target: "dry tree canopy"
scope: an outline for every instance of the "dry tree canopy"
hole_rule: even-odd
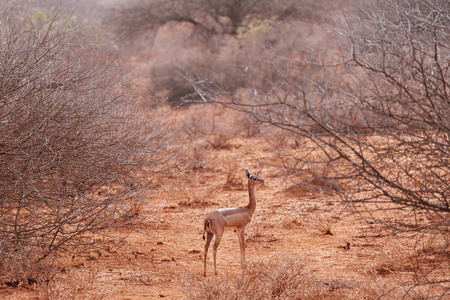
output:
[[[450,288],[449,282],[450,182],[450,49],[450,2],[441,0],[393,1],[359,1],[362,6],[338,19],[332,28],[335,44],[326,43],[326,49],[312,49],[308,57],[286,57],[282,65],[275,61],[265,61],[272,73],[256,70],[258,75],[264,74],[264,84],[244,88],[232,93],[211,78],[192,76],[188,77],[202,101],[219,103],[243,112],[260,123],[279,128],[295,139],[298,149],[274,149],[282,157],[292,157],[292,166],[287,161],[282,162],[297,173],[310,171],[307,167],[323,170],[321,181],[333,183],[343,200],[363,217],[387,225],[391,233],[404,235],[416,240],[416,248],[412,249],[415,261],[414,268],[415,277],[410,289],[405,289],[405,294],[413,295],[415,290],[427,289],[428,295],[439,298],[447,294]],[[439,257],[430,264],[421,256],[421,244],[427,239],[436,241],[434,254]],[[252,82],[253,70],[248,70],[248,82]]]
[[[115,221],[121,218],[132,201],[136,201],[144,189],[138,177],[139,171],[155,164],[155,155],[161,150],[164,132],[160,131],[151,117],[144,121],[138,118],[127,101],[126,86],[119,63],[114,54],[99,43],[98,35],[75,16],[57,10],[48,14],[42,11],[32,11],[24,18],[2,16],[0,22],[0,242],[2,256],[16,249],[33,248],[33,257],[38,260],[55,251],[85,244],[84,233],[102,230],[116,225]]]
[[[299,1],[243,0],[135,0],[127,3],[116,11],[119,22],[116,26],[116,30],[125,37],[135,36],[147,31],[156,31],[163,25],[171,22],[180,23],[187,23],[194,27],[197,33],[208,35],[237,35],[248,29],[255,20],[282,20],[294,16],[305,13],[305,4],[311,5],[312,1]]]
[[[206,76],[213,76],[223,87],[227,86],[230,90],[244,85],[241,72],[246,67],[251,67],[253,58],[263,56],[284,55],[294,52],[303,45],[310,32],[310,22],[319,20],[324,10],[324,0],[285,0],[281,1],[267,0],[133,0],[122,1],[108,11],[109,15],[104,20],[116,35],[117,43],[125,49],[126,55],[134,55],[142,60],[141,68],[147,68],[152,75],[152,83],[155,89],[168,93],[168,103],[173,106],[184,105],[180,98],[188,98],[195,94],[192,88],[180,74],[187,70]]]
[[[447,215],[450,211],[450,200],[449,187],[450,177],[449,150],[450,90],[449,71],[450,49],[447,42],[450,38],[450,5],[448,1],[429,0],[425,1],[378,1],[367,4],[352,14],[338,20],[342,24],[330,29],[334,32],[336,44],[323,51],[313,49],[308,59],[286,58],[282,68],[275,63],[266,62],[277,75],[269,74],[264,79],[268,88],[264,90],[256,86],[238,93],[229,93],[213,80],[190,78],[199,96],[205,101],[219,102],[249,114],[259,121],[284,129],[294,136],[310,139],[323,152],[322,163],[337,166],[330,174],[348,183],[345,198],[357,203],[386,203],[395,204],[397,208],[417,209]]]

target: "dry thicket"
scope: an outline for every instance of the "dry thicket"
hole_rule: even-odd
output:
[[[223,104],[247,113],[258,121],[282,128],[296,137],[306,138],[314,142],[315,147],[321,147],[324,155],[324,163],[339,164],[343,172],[340,178],[353,180],[352,184],[358,187],[359,193],[368,192],[370,199],[357,198],[362,202],[386,200],[397,204],[401,207],[410,207],[438,213],[449,213],[447,189],[448,184],[448,118],[449,106],[448,95],[449,49],[447,44],[441,42],[449,39],[448,4],[430,0],[427,7],[433,6],[434,15],[413,6],[386,3],[374,13],[367,8],[359,19],[352,20],[335,30],[341,52],[315,57],[308,61],[290,59],[286,69],[273,68],[279,72],[279,81],[266,76],[266,84],[271,87],[267,93],[254,87],[246,93],[230,94],[215,82],[207,79],[192,82],[202,99]]]
[[[148,188],[140,179],[140,171],[152,172],[159,151],[163,149],[165,133],[151,116],[144,120],[134,113],[126,95],[127,84],[123,79],[121,67],[114,53],[101,44],[91,25],[83,25],[83,19],[60,10],[26,10],[11,6],[15,3],[4,7],[0,19],[0,180],[0,265],[1,281],[16,284],[23,282],[41,280],[46,258],[58,253],[76,254],[94,246],[94,233],[107,234],[108,230],[124,225],[122,221],[132,222],[135,215],[133,211]]]
[[[308,165],[322,166],[325,181],[339,183],[340,194],[350,207],[368,217],[382,220],[397,233],[413,234],[418,242],[433,235],[439,242],[432,254],[439,258],[431,266],[424,260],[423,249],[414,249],[416,260],[416,278],[407,294],[422,285],[428,287],[430,295],[446,295],[450,289],[449,281],[448,238],[450,219],[449,184],[450,180],[449,149],[450,90],[449,73],[450,49],[447,42],[450,38],[450,5],[447,1],[426,0],[422,1],[378,1],[366,4],[331,29],[335,35],[336,45],[326,51],[312,50],[309,60],[294,58],[288,59],[281,69],[276,62],[267,62],[279,75],[266,74],[265,81],[270,89],[264,90],[255,86],[238,94],[230,92],[212,79],[191,77],[191,82],[202,99],[222,104],[245,113],[259,122],[283,129],[294,138],[303,151],[293,151],[289,153],[299,173],[307,171]],[[322,154],[312,156],[304,153],[310,148],[312,153],[319,149]]]

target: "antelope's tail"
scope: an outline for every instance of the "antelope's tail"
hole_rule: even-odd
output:
[[[209,227],[209,222],[207,219],[204,223],[203,239],[204,240],[205,240],[205,236],[206,228]]]

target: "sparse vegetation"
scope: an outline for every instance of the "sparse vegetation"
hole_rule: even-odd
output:
[[[415,232],[416,240],[431,228],[446,235],[449,229],[448,183],[450,174],[446,158],[448,154],[449,132],[447,124],[449,100],[449,48],[443,41],[450,38],[449,13],[450,7],[447,1],[426,0],[422,1],[379,1],[356,8],[355,13],[333,27],[335,45],[329,45],[334,53],[312,50],[311,60],[289,58],[288,67],[278,69],[277,77],[266,75],[267,90],[254,85],[245,97],[238,97],[212,80],[190,78],[201,98],[248,114],[265,124],[282,129],[297,137],[309,140],[322,154],[305,155],[305,151],[275,150],[285,155],[296,165],[297,172],[302,172],[308,164],[326,165],[325,172],[317,177],[317,167],[313,168],[314,187],[336,182],[343,189],[335,189],[354,210],[370,218],[373,212],[390,215],[394,209],[396,216],[384,219],[386,224],[396,232]],[[444,287],[444,292],[438,287],[429,294],[444,295],[449,287],[448,272],[449,260],[440,260],[441,277],[415,269],[418,282],[431,288],[438,284]],[[269,65],[276,67],[278,63],[268,61]],[[418,214],[423,214],[421,218],[414,218]],[[324,227],[326,233],[332,232]]]
[[[255,262],[249,265],[247,270],[241,274],[236,276],[226,275],[222,277],[200,280],[194,275],[188,277],[184,283],[184,290],[189,299],[255,299],[256,296],[259,299],[335,299],[339,298],[352,299],[359,299],[367,297],[377,297],[373,294],[369,294],[364,291],[362,287],[354,283],[321,281],[311,274],[305,263],[295,257],[287,257],[267,262]]]
[[[4,0],[0,8],[0,239],[0,298],[85,299],[145,298],[232,299],[444,299],[450,294],[449,215],[449,114],[450,4],[443,0],[309,1],[124,0],[104,1]],[[236,233],[225,234],[219,253],[219,277],[202,277],[203,242],[201,221],[208,210],[244,205],[248,196],[242,176],[244,169],[260,169],[269,176],[258,194],[260,200],[247,232],[247,251],[250,261],[244,273],[239,269]]]

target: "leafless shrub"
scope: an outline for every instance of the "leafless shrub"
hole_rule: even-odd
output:
[[[226,175],[225,188],[231,188],[244,189],[245,187],[242,181],[241,168],[238,164],[234,162],[235,163],[230,163],[226,168]]]
[[[223,149],[228,149],[231,147],[229,143],[229,142],[233,137],[232,133],[225,132],[223,133],[216,134],[212,135],[209,139],[208,137],[207,140],[214,150]]]
[[[113,297],[114,290],[105,290],[99,291],[94,289],[98,275],[95,270],[93,271],[78,273],[75,271],[65,274],[60,274],[54,277],[39,288],[39,299],[49,300],[70,299],[76,300],[79,299],[87,299],[91,300],[110,299]]]
[[[192,143],[187,148],[195,149],[197,154],[207,154],[203,152],[211,149],[216,150],[229,150],[236,146],[233,143],[233,139],[240,136],[240,124],[235,112],[221,106],[206,104],[202,105],[193,105],[183,108],[182,116],[183,120],[181,128],[183,137],[179,137]],[[186,149],[185,153],[189,153],[191,149]]]
[[[257,88],[247,89],[248,97],[239,97],[222,88],[213,81],[192,79],[192,83],[202,98],[248,113],[263,123],[280,128],[294,135],[308,139],[322,152],[313,163],[318,164],[333,163],[333,177],[346,187],[340,193],[350,206],[361,213],[385,212],[386,218],[380,219],[396,233],[409,232],[419,238],[421,233],[433,230],[447,235],[450,211],[448,182],[450,182],[449,157],[449,129],[448,124],[450,108],[448,99],[450,47],[442,41],[450,39],[450,29],[448,18],[450,7],[447,1],[429,0],[413,1],[381,1],[363,9],[346,18],[346,22],[336,29],[337,51],[312,52],[311,59],[288,59],[285,68],[277,68],[277,63],[269,62],[278,73],[277,77],[266,75],[267,90]],[[440,285],[428,297],[445,295],[449,288],[448,278],[438,278],[432,273],[424,272],[417,266],[415,270],[421,284],[431,286]],[[449,263],[448,259],[440,260],[438,269],[445,273]],[[291,156],[296,164],[304,165],[302,154]],[[428,215],[420,218],[415,218],[421,214]],[[394,211],[391,217],[386,216]]]
[[[3,239],[0,242],[0,269],[1,271],[0,282],[5,285],[15,287],[25,285],[30,285],[41,284],[49,281],[56,271],[56,268],[50,265],[40,262],[36,262],[39,258],[40,249],[37,247],[29,246],[19,247],[13,244],[9,240]]]
[[[201,169],[206,165],[207,161],[205,157],[206,157],[206,151],[207,147],[204,145],[195,145],[193,149],[191,156],[190,163],[190,167],[195,170]]]
[[[181,138],[185,140],[184,144],[179,146],[174,155],[174,165],[177,165],[179,169],[184,171],[191,170],[200,170],[206,167],[209,161],[208,153],[209,145],[205,142],[201,140],[199,141],[194,138],[184,136]],[[177,141],[176,139],[173,141]]]
[[[260,121],[283,129],[312,141],[322,154],[316,163],[336,162],[339,167],[337,180],[353,180],[358,192],[353,199],[357,201],[359,193],[372,191],[372,198],[360,201],[394,202],[400,207],[411,207],[433,211],[437,214],[449,212],[447,201],[448,164],[446,160],[448,156],[446,144],[448,132],[446,122],[448,109],[446,93],[448,89],[447,61],[449,48],[438,41],[448,39],[449,27],[440,21],[444,16],[437,18],[437,23],[433,23],[420,10],[406,9],[401,5],[385,3],[387,11],[397,10],[397,22],[374,13],[368,16],[369,20],[359,32],[350,25],[340,34],[348,39],[350,51],[340,60],[326,64],[320,56],[310,61],[291,60],[292,65],[281,74],[282,80],[266,82],[271,88],[269,92],[253,93],[246,99],[238,98],[222,89],[211,81],[193,82],[198,93],[204,98],[249,113]],[[417,23],[406,23],[401,22],[409,16]],[[311,67],[319,68],[321,72],[310,73]],[[443,6],[437,13],[445,13],[447,6]],[[355,120],[364,120],[357,126],[352,125]],[[388,48],[383,41],[393,41]],[[438,6],[440,2],[427,1]],[[403,44],[401,48],[396,47],[397,42]]]
[[[202,206],[214,204],[215,202],[217,191],[218,190],[217,186],[213,186],[203,189],[198,189],[190,191],[184,196],[183,195],[182,199],[183,200],[178,203],[179,205],[190,206]]]
[[[0,130],[0,219],[0,239],[2,243],[2,260],[17,253],[18,249],[32,253],[30,260],[36,263],[59,251],[76,252],[80,249],[95,246],[87,233],[96,233],[120,226],[124,216],[148,188],[139,176],[143,169],[149,172],[155,169],[158,152],[163,146],[164,131],[158,129],[154,119],[142,120],[137,116],[125,98],[126,85],[122,78],[120,66],[113,53],[103,47],[76,16],[57,10],[50,16],[43,12],[21,19],[2,14],[0,26]],[[2,275],[9,266],[2,265]]]

